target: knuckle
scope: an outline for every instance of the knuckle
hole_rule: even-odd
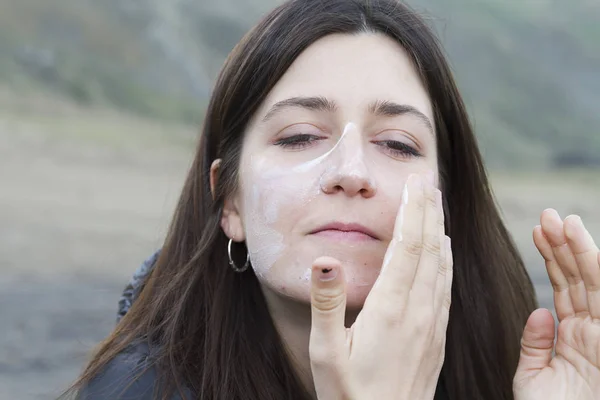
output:
[[[421,195],[415,196],[416,198],[415,204],[418,211],[423,212],[425,211],[426,205],[428,201],[426,197],[426,194]]]
[[[441,246],[440,239],[438,235],[429,234],[425,234],[425,237],[423,243],[423,249],[429,253],[435,255],[439,255],[441,251]]]
[[[405,241],[403,243],[403,247],[406,253],[410,254],[408,255],[418,256],[422,253],[423,247],[423,242],[420,238],[412,237],[407,237]]]
[[[431,191],[426,191],[425,196],[426,200],[426,204],[430,207],[434,209],[437,209],[437,205],[436,194],[434,190],[429,190]]]
[[[314,306],[321,312],[331,312],[337,309],[343,302],[345,295],[344,290],[337,288],[330,288],[330,289],[315,291],[317,292],[312,293],[312,301]]]
[[[451,295],[448,295],[444,296],[443,306],[446,311],[449,311],[451,307],[452,300]]]
[[[440,261],[438,265],[438,271],[440,275],[445,276],[448,270],[448,268],[447,264],[444,260],[440,259]]]
[[[438,213],[437,223],[441,231],[444,232],[445,228],[445,218],[443,210]]]

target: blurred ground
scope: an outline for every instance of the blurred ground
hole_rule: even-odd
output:
[[[76,377],[90,348],[108,333],[114,325],[118,295],[139,263],[160,245],[192,153],[194,129],[133,118],[106,111],[84,111],[56,101],[17,104],[5,93],[0,92],[0,302],[0,399],[46,399],[54,397]],[[543,264],[531,241],[531,229],[537,222],[541,211],[547,207],[557,208],[563,217],[572,212],[580,214],[596,239],[600,242],[600,214],[595,209],[600,193],[600,171],[521,175],[495,174],[492,180],[508,224],[524,254],[543,306],[551,307],[551,294]]]

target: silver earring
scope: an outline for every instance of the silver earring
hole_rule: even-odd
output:
[[[243,272],[248,268],[250,261],[249,253],[247,252],[246,262],[245,263],[242,267],[238,267],[233,260],[231,250],[233,239],[230,239],[228,245],[228,250],[229,264],[233,269],[234,271],[239,273]]]

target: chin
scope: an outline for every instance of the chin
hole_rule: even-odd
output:
[[[346,254],[331,254],[342,262],[346,283],[346,293],[347,297],[346,306],[349,311],[356,311],[362,308],[367,297],[379,275],[381,262],[384,257],[380,254],[363,254],[351,255],[346,250]],[[299,304],[310,304],[311,299],[310,292],[310,269],[305,266],[310,265],[309,261],[304,262],[299,254],[296,259],[301,260],[292,271],[283,268],[283,263],[281,267],[276,266],[265,276],[261,283],[273,293]],[[311,254],[304,259],[312,259],[318,257]]]

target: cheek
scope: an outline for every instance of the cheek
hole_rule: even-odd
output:
[[[248,217],[252,217],[253,221],[282,229],[286,227],[290,228],[302,213],[304,207],[318,196],[318,179],[300,174],[283,174],[275,176],[257,171],[250,176],[247,182],[251,182],[246,191],[245,210],[248,210]]]
[[[260,277],[264,277],[281,258],[292,243],[293,238],[292,234],[308,205],[318,194],[316,180],[296,174],[287,174],[250,165],[246,170],[248,174],[242,178],[242,182],[249,182],[243,189],[243,217],[246,234],[246,243],[255,273]]]
[[[419,174],[423,176],[427,173],[432,170],[436,171],[434,180],[439,187],[439,176],[437,172],[435,163],[425,162],[411,164],[407,164],[401,169],[397,168],[391,169],[382,169],[376,170],[378,187],[378,194],[373,202],[374,206],[379,212],[377,216],[379,226],[388,238],[392,238],[396,218],[402,203],[402,199],[406,183],[410,175],[415,174]]]

